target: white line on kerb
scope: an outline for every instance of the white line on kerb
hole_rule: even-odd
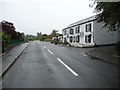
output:
[[[67,65],[61,60],[58,58],[57,58],[59,62],[63,64],[66,68],[76,76],[80,76],[74,71]]]
[[[49,53],[54,54],[48,49],[47,49]]]
[[[42,47],[47,48],[45,46]]]

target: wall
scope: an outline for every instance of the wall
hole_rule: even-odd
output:
[[[97,21],[95,21],[93,22],[94,28],[93,26],[94,33],[93,33],[94,35],[93,39],[94,37],[94,43],[95,41],[96,45],[101,45],[114,44],[117,40],[118,42],[118,33],[115,31],[108,31],[108,29],[107,28],[103,28],[104,23],[103,25],[103,23],[97,23]]]

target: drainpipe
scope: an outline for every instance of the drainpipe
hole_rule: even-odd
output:
[[[96,47],[97,45],[95,42],[94,31],[94,25],[93,28],[93,42],[95,45]],[[93,22],[93,24],[94,24],[94,23]]]

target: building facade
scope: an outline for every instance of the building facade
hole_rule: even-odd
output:
[[[70,43],[71,46],[80,47],[89,47],[97,45],[104,45],[113,44],[117,42],[118,40],[118,32],[116,31],[110,31],[106,28],[103,28],[104,24],[102,23],[98,23],[95,18],[97,16],[93,16],[82,20],[69,25],[68,27],[63,29],[62,31],[63,37],[63,43],[67,42]]]

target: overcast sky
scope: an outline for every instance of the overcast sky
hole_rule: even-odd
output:
[[[37,32],[42,32],[43,34],[45,33],[50,34],[52,30],[56,29],[59,30],[60,33],[62,33],[62,29],[67,27],[70,24],[85,18],[89,17],[93,15],[95,15],[95,13],[93,13],[94,9],[95,8],[90,8],[89,5],[91,2],[88,0],[1,0],[0,3],[0,7],[2,10],[2,16],[0,11],[0,20],[4,20],[12,22],[16,28],[16,31],[23,32],[26,34],[29,34],[36,35]]]

